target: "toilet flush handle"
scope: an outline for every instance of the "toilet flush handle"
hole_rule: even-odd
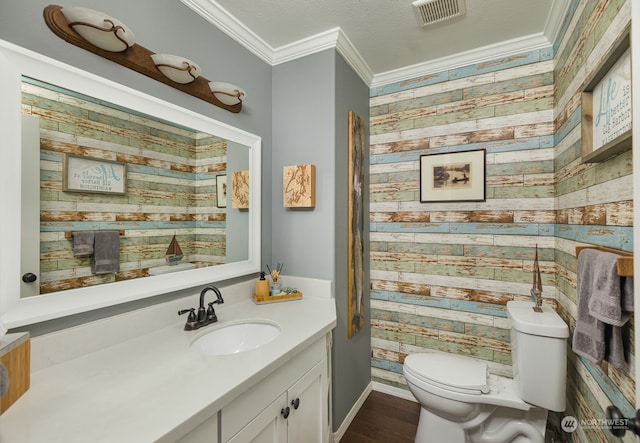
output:
[[[615,406],[611,405],[606,408],[606,413],[608,420],[609,431],[616,437],[623,437],[627,430],[631,431],[640,436],[640,409],[637,410],[634,418],[627,418],[623,417],[622,412]]]

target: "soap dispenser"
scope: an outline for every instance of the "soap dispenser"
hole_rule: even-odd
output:
[[[256,281],[255,295],[258,297],[268,297],[270,294],[270,286],[269,281],[265,279],[265,272],[260,272],[260,279]]]

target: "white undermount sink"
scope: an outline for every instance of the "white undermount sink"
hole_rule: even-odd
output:
[[[205,355],[210,355],[212,356],[234,354],[248,351],[256,349],[274,340],[281,333],[280,328],[277,323],[267,320],[255,320],[242,320],[229,323],[203,333],[197,337],[190,345],[191,349]]]

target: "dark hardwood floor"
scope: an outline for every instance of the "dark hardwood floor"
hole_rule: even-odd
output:
[[[416,434],[420,408],[419,404],[390,395],[378,392],[372,391],[341,439],[339,443],[413,443]]]

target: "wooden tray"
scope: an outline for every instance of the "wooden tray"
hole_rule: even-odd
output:
[[[302,292],[294,292],[294,293],[272,296],[264,296],[260,297],[255,294],[253,294],[252,300],[257,304],[263,304],[277,302],[287,301],[298,300],[302,298]]]

